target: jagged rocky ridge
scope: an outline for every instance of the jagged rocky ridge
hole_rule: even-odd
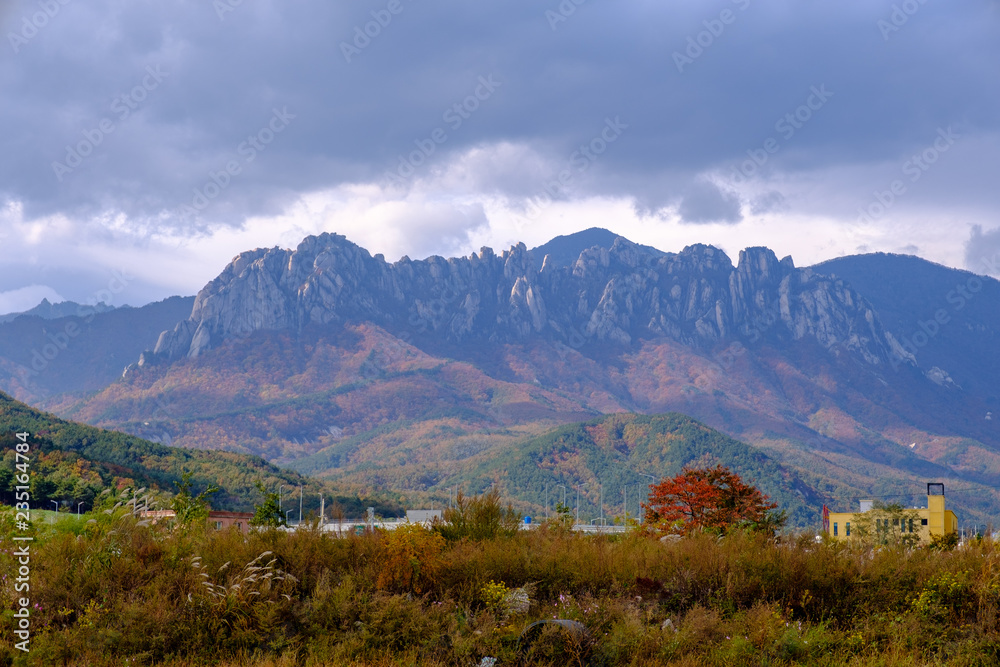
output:
[[[334,233],[305,238],[295,251],[273,248],[243,252],[198,294],[190,317],[161,334],[154,349],[139,361],[193,357],[229,339],[244,337],[258,330],[299,329],[311,323],[326,324],[350,321],[372,321],[404,339],[430,335],[448,341],[520,342],[536,335],[576,346],[587,339],[627,345],[637,338],[665,336],[695,347],[711,348],[727,340],[813,339],[824,346],[846,349],[874,366],[913,360],[884,328],[872,307],[845,282],[794,266],[789,256],[779,261],[771,250],[759,246],[741,251],[736,268],[722,251],[707,245],[691,245],[679,253],[655,253],[619,237],[610,248],[594,247],[583,252],[572,266],[558,266],[544,259],[540,269],[523,243],[497,256],[489,247],[464,258],[431,257],[417,262],[405,257],[391,264]]]

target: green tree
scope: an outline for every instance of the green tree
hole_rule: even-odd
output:
[[[561,502],[557,502],[555,509],[556,515],[553,520],[557,523],[567,528],[572,528],[575,522],[572,508],[566,505]]]
[[[884,505],[877,502],[872,509],[854,515],[851,535],[861,540],[881,545],[895,545],[914,546],[920,542],[921,522],[919,511],[908,510],[899,504]]]
[[[32,501],[46,507],[46,509],[50,509],[46,504],[51,500],[62,500],[57,498],[53,497],[57,486],[45,476],[36,474],[31,476],[30,485],[30,489]]]
[[[178,492],[171,501],[171,508],[175,513],[175,519],[179,526],[187,526],[205,522],[209,515],[209,497],[218,491],[219,487],[215,485],[211,485],[195,497],[191,494],[192,480],[192,472],[183,472],[181,482],[173,482],[178,487]]]
[[[483,540],[494,539],[500,536],[511,536],[517,534],[522,518],[521,514],[508,505],[505,509],[502,504],[499,491],[495,487],[478,497],[466,497],[460,490],[456,495],[455,506],[444,511],[444,522],[439,528],[440,534],[448,540],[457,540],[467,537],[473,540]]]
[[[14,470],[13,472],[14,462],[13,457],[8,458],[4,456],[3,465],[0,469],[0,492],[5,493],[12,491],[14,476]]]
[[[260,480],[256,480],[255,485],[264,498],[263,503],[255,506],[254,516],[250,521],[250,525],[254,526],[275,527],[287,525],[285,517],[280,508],[279,501],[279,495],[274,492],[269,492]]]

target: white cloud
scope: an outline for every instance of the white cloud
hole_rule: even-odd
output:
[[[39,304],[44,299],[48,299],[52,303],[58,303],[66,300],[50,287],[42,285],[30,285],[20,288],[0,293],[0,314],[19,312],[28,310]]]

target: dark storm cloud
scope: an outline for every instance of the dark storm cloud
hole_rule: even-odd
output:
[[[346,182],[381,181],[420,147],[434,147],[415,179],[474,146],[525,144],[557,168],[617,115],[630,125],[622,138],[573,183],[573,194],[628,195],[650,210],[681,200],[695,222],[708,202],[697,177],[706,170],[735,168],[772,137],[780,146],[760,168],[798,170],[894,159],[947,125],[962,122],[974,132],[997,131],[998,14],[989,2],[911,2],[913,12],[893,18],[893,2],[791,3],[756,0],[704,3],[506,1],[481,3],[375,0],[354,3],[112,0],[49,0],[60,8],[30,39],[16,39],[40,3],[21,1],[2,14],[7,44],[0,58],[2,145],[0,194],[25,205],[25,218],[61,212],[78,221],[121,212],[138,232],[171,226],[194,230],[210,222],[240,223],[247,215],[277,213],[300,193]],[[483,189],[530,197],[536,181],[520,178],[516,165],[480,166]],[[818,86],[826,86],[834,96],[804,122],[795,116]],[[722,220],[738,220],[738,210],[720,194]],[[486,100],[481,98],[483,76],[500,83]]]
[[[684,222],[697,224],[719,222],[733,224],[742,220],[739,198],[733,194],[724,192],[717,185],[710,183],[696,183],[685,193],[678,208],[678,213]]]

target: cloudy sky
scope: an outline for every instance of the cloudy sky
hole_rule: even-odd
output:
[[[908,253],[986,274],[1000,257],[1000,3],[995,0],[673,0],[509,0],[471,3],[448,0],[26,0],[0,3],[4,43],[0,47],[0,313],[30,308],[42,298],[138,305],[174,294],[193,294],[241,250],[264,246],[294,247],[305,235],[333,230],[387,258],[466,254],[486,244],[500,250],[521,239],[531,247],[559,235],[598,225],[670,252],[697,241],[715,244],[734,257],[745,246],[765,245],[806,265],[845,254],[880,251]]]

